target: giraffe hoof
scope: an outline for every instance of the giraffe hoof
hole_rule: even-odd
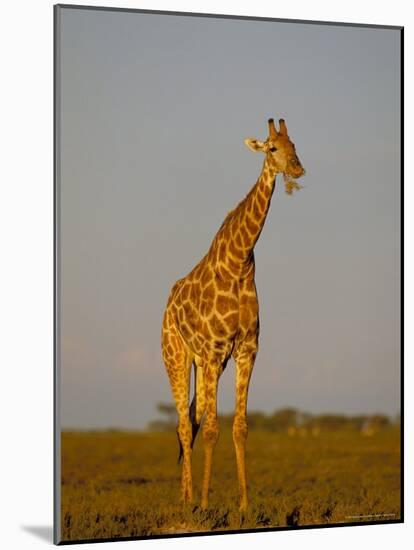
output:
[[[239,506],[239,528],[241,529],[243,526],[245,522],[247,510],[247,502],[241,502]]]

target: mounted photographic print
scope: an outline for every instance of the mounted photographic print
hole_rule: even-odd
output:
[[[398,522],[403,521],[402,404],[402,51],[403,28],[396,27],[57,5],[55,18],[55,544]]]

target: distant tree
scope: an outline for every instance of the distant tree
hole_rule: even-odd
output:
[[[372,436],[376,434],[380,430],[390,425],[390,420],[387,416],[380,414],[376,414],[366,418],[360,430],[361,434],[365,436]]]
[[[344,429],[348,424],[348,420],[345,415],[333,414],[324,414],[317,417],[321,429],[326,430],[335,430]]]
[[[157,404],[157,409],[161,414],[166,416],[169,423],[173,423],[175,424],[177,420],[177,417],[176,408],[174,404],[160,402],[160,403]]]
[[[292,408],[286,408],[274,412],[270,419],[271,423],[270,425],[272,430],[277,431],[286,431],[290,427],[295,427],[298,425],[298,421],[300,413],[296,409]]]
[[[163,420],[153,420],[148,423],[148,430],[152,431],[161,432],[170,431],[174,428],[170,424]]]
[[[390,420],[386,415],[380,414],[376,414],[372,416],[371,417],[371,423],[378,429],[386,427],[390,425]]]
[[[177,418],[176,409],[174,404],[164,403],[157,403],[157,409],[160,414],[167,418],[160,419],[156,419],[148,424],[148,429],[156,431],[170,431],[175,429],[177,422]]]
[[[263,413],[264,412],[258,411],[252,411],[248,413],[248,421],[249,429],[267,429],[269,428],[268,423],[268,416]]]
[[[364,415],[358,415],[349,418],[349,423],[351,428],[355,430],[360,431],[365,424],[367,419],[368,418]]]
[[[383,414],[349,416],[341,414],[327,414],[315,415],[287,407],[276,411],[269,415],[261,411],[248,411],[248,420],[249,428],[253,430],[265,430],[288,433],[291,435],[310,434],[316,435],[332,431],[354,431],[367,433],[376,432],[392,424],[397,426],[400,421],[400,417],[391,419]],[[175,430],[177,423],[177,415],[175,405],[171,403],[160,402],[156,405],[161,417],[149,423],[148,429],[158,431],[168,431]],[[233,424],[234,412],[219,415],[219,426],[224,430],[231,429]]]

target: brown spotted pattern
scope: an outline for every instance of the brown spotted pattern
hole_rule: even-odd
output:
[[[266,152],[262,171],[257,182],[235,209],[228,214],[213,241],[208,252],[187,276],[177,281],[171,290],[165,312],[162,329],[162,352],[178,414],[178,435],[183,449],[182,498],[184,502],[191,502],[193,497],[191,465],[192,429],[189,413],[189,398],[190,374],[192,363],[196,365],[196,424],[204,420],[202,429],[204,442],[205,456],[201,503],[202,509],[207,507],[213,452],[219,433],[217,417],[217,393],[218,381],[230,356],[234,357],[236,364],[236,407],[233,428],[233,437],[236,453],[240,498],[240,510],[246,510],[247,498],[245,464],[245,450],[247,434],[246,408],[249,382],[258,348],[259,324],[259,309],[254,278],[255,268],[253,250],[262,230],[269,208],[279,164],[289,160],[282,158],[279,151],[277,163],[269,145],[278,135],[287,144],[291,143],[287,136],[274,132],[269,120],[269,137],[262,149],[258,140],[249,140],[249,147]],[[287,155],[292,153],[292,147],[285,145]]]

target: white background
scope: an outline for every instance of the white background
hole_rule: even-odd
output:
[[[9,549],[50,545],[52,540],[34,535],[30,528],[40,528],[43,533],[52,526],[52,410],[52,363],[53,307],[52,284],[53,254],[52,160],[53,82],[52,48],[53,42],[53,2],[49,0],[10,0],[2,4],[0,24],[1,79],[0,246],[0,310],[1,422],[0,445],[1,468],[0,503],[1,547]],[[280,547],[318,549],[360,547],[367,545],[378,549],[409,548],[409,537],[414,538],[414,498],[412,421],[414,408],[410,396],[413,389],[411,330],[410,316],[413,299],[411,290],[412,256],[409,244],[405,249],[406,304],[405,407],[406,435],[406,524],[349,528],[322,529],[287,532],[112,543],[110,547],[181,548],[231,547],[248,548],[254,544],[267,548]],[[412,81],[412,18],[409,8],[411,3],[403,0],[381,1],[342,0],[338,1],[307,0],[286,2],[244,1],[143,1],[95,2],[91,0],[87,4],[138,8],[351,22],[399,25],[405,26],[406,86],[406,126],[411,127],[413,90]],[[410,158],[407,154],[405,204],[406,217],[412,201]],[[407,219],[405,239],[412,242],[413,223]],[[405,150],[410,151],[411,142],[407,133]]]

